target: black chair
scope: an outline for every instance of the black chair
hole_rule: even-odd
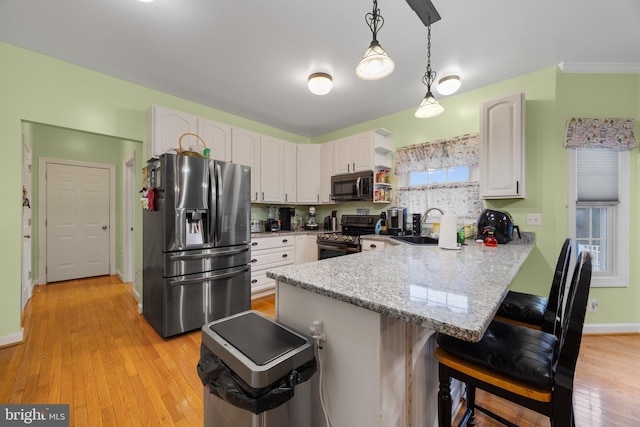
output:
[[[571,248],[571,239],[567,238],[564,242],[556,265],[548,298],[536,295],[512,291],[508,292],[501,304],[496,315],[497,319],[530,327],[550,333],[555,333],[558,325],[560,312],[562,308],[570,262]]]
[[[440,427],[449,427],[451,423],[451,411],[450,378],[456,378],[467,384],[466,410],[460,425],[475,424],[475,408],[508,426],[516,425],[475,404],[475,392],[478,388],[549,417],[553,427],[575,427],[572,397],[575,369],[579,352],[591,278],[591,255],[587,252],[578,257],[562,318],[560,336],[526,327],[497,320],[492,321],[482,340],[474,344],[441,334],[437,338],[439,346],[435,353],[439,366],[438,418]]]

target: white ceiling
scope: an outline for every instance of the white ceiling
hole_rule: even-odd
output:
[[[404,0],[377,0],[385,23],[377,38],[397,64],[392,75],[380,81],[361,81],[353,71],[372,38],[364,17],[372,8],[373,0],[242,0],[156,0],[150,4],[132,0],[0,0],[0,40],[306,137],[312,137],[417,106],[427,90],[421,81],[426,65],[426,28]],[[432,67],[440,77],[453,72],[461,75],[463,92],[562,63],[616,71],[640,72],[640,0],[545,0],[527,1],[505,0],[432,0],[442,19],[432,25]],[[325,96],[311,95],[306,86],[308,74],[320,71],[331,73],[335,82],[332,92]]]

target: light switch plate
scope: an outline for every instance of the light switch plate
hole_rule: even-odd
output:
[[[526,221],[527,225],[534,226],[541,226],[541,214],[537,213],[528,213],[526,216]]]

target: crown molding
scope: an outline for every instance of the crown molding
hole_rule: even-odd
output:
[[[567,62],[562,62],[557,65],[564,73],[640,73],[640,63],[589,63]]]

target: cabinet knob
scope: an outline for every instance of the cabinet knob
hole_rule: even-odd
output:
[[[370,244],[370,248],[375,249],[377,246],[374,244]]]
[[[289,256],[287,254],[283,254],[282,256],[283,258],[287,258]]]
[[[283,243],[287,243],[289,241],[287,239],[283,239],[282,241]]]
[[[252,242],[251,246],[252,244],[252,246],[256,246],[259,244],[256,242]]]
[[[257,259],[251,259],[251,263],[256,263],[257,261]]]
[[[257,279],[252,279],[254,280],[251,280],[252,285],[253,284],[257,283]]]

